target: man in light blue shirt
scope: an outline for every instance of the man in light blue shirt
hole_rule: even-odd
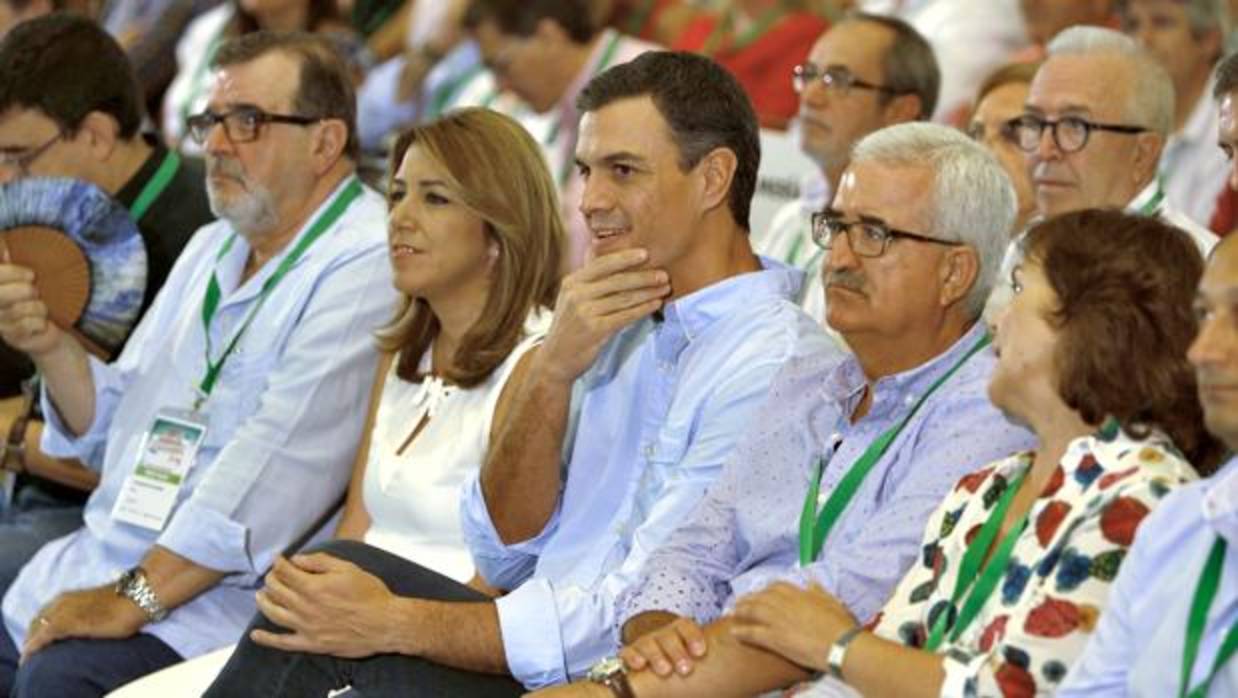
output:
[[[1238,545],[1238,458],[1232,458],[1215,475],[1175,491],[1144,521],[1115,581],[1097,631],[1056,695],[1067,698],[1108,696],[1217,698],[1238,695],[1238,662],[1231,657],[1238,648]],[[1238,450],[1238,276],[1238,240],[1226,237],[1214,250],[1200,284],[1197,301],[1202,320],[1199,334],[1188,355],[1195,367],[1207,428],[1233,451]],[[1222,141],[1238,133],[1225,134],[1223,121]]]
[[[343,632],[304,630],[252,636],[277,648],[300,651],[262,659],[246,641],[207,696],[318,695],[346,683],[374,695],[502,696],[580,676],[599,658],[616,650],[614,599],[634,580],[638,567],[701,498],[758,407],[779,365],[800,355],[834,351],[824,333],[792,302],[802,275],[752,254],[746,227],[759,157],[756,116],[736,80],[706,57],[653,51],[595,77],[580,98],[582,117],[576,160],[586,188],[579,206],[592,231],[590,261],[564,280],[552,327],[544,343],[511,380],[524,381],[519,395],[495,422],[503,426],[478,477],[463,491],[463,525],[481,574],[489,584],[511,591],[493,602],[473,592],[473,603],[381,594],[360,570],[350,588],[366,589],[368,599],[318,627],[353,627],[356,641],[337,641]],[[429,576],[409,562],[381,571],[389,587]],[[460,588],[439,578],[433,598],[461,598]],[[512,675],[505,687],[470,671]]]
[[[0,633],[0,693],[39,696],[96,696],[152,670],[234,642],[255,609],[253,591],[276,555],[311,532],[338,502],[346,484],[377,356],[369,334],[391,314],[395,301],[386,254],[383,202],[355,178],[356,141],[350,75],[330,44],[321,39],[258,33],[222,45],[215,58],[217,73],[207,112],[190,119],[195,136],[206,148],[210,205],[221,220],[198,231],[116,363],[104,365],[48,319],[48,309],[33,290],[30,270],[0,265],[0,331],[7,342],[33,356],[45,379],[43,403],[48,422],[42,447],[50,454],[77,457],[100,471],[101,482],[85,507],[85,527],[44,547],[22,571],[3,599],[4,633]],[[184,481],[143,475],[156,463]]]
[[[1034,445],[1032,433],[1008,421],[987,399],[987,383],[995,360],[979,317],[1015,215],[1015,192],[998,163],[988,152],[953,129],[911,122],[877,131],[857,144],[832,206],[814,218],[814,240],[827,249],[824,272],[829,322],[855,351],[842,364],[817,355],[789,362],[776,377],[765,405],[699,507],[649,558],[638,579],[619,598],[617,620],[629,645],[623,652],[631,688],[636,696],[751,695],[807,678],[805,670],[761,650],[743,646],[729,636],[724,613],[737,597],[779,580],[821,584],[862,619],[877,612],[917,555],[925,520],[959,477],[989,462]],[[825,537],[804,534],[834,503],[843,504]],[[849,499],[839,493],[866,459],[871,467]],[[608,696],[606,689],[588,684],[561,689],[561,695]],[[893,434],[884,451],[878,444]]]

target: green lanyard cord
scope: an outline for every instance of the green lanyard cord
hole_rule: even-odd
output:
[[[1145,216],[1154,216],[1159,214],[1159,209],[1165,198],[1163,183],[1163,179],[1158,176],[1156,180],[1156,188],[1152,197],[1143,205],[1139,208],[1138,215]]]
[[[130,215],[135,222],[140,221],[146,214],[154,203],[162,195],[176,175],[181,165],[181,156],[174,150],[169,150],[157,170],[147,182],[130,208]]]
[[[284,258],[271,276],[265,281],[256,301],[247,316],[222,353],[215,361],[211,361],[210,325],[222,298],[222,292],[216,274],[212,272],[203,303],[202,314],[205,336],[206,372],[198,388],[200,396],[194,406],[195,410],[209,397],[218,379],[223,366],[254,319],[270,293],[313,243],[335,224],[345,211],[364,191],[357,177],[353,177],[320,216],[311,223],[309,228],[296,245]],[[236,238],[235,233],[226,240],[218,255],[216,264],[229,252]]]
[[[1223,571],[1227,545],[1223,538],[1218,537],[1212,547],[1193,596],[1184,644],[1179,693],[1180,698],[1205,698],[1213,680],[1220,669],[1238,650],[1238,623],[1231,627],[1224,638],[1209,673],[1202,683],[1188,691],[1189,684],[1207,622],[1208,614],[1218,592]]]
[[[741,51],[763,36],[772,26],[782,19],[785,14],[785,10],[779,6],[768,8],[742,35],[736,37],[727,49],[733,53]],[[721,51],[725,33],[730,30],[734,22],[733,15],[728,13],[718,20],[714,27],[697,52],[707,57],[713,58]]]
[[[966,591],[970,591],[956,619],[951,623],[949,609],[939,612],[923,649],[935,653],[949,629],[952,643],[957,640],[979,613],[1003,576],[1014,547],[1026,524],[1028,517],[1027,512],[1011,527],[983,569],[981,563],[993,542],[1014,498],[1029,470],[1025,470],[1007,484],[1006,489],[984,525],[967,548],[961,563],[951,599],[951,608],[957,608]]]
[[[799,529],[799,560],[802,567],[811,564],[818,556],[830,532],[858,490],[864,479],[928,398],[972,357],[991,341],[986,332],[953,366],[934,382],[902,419],[899,423],[879,436],[854,463],[839,482],[818,514],[814,517],[825,461],[818,457],[815,475],[810,484],[801,515]]]

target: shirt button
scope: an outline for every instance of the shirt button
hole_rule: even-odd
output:
[[[647,458],[652,458],[655,452],[655,447],[651,444],[646,444],[643,448],[643,455]]]
[[[659,369],[663,372],[670,372],[674,366],[669,362],[663,361],[658,364]]]

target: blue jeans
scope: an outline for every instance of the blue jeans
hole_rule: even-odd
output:
[[[83,525],[82,513],[83,509],[80,499],[68,498],[51,488],[45,487],[36,481],[22,483],[18,489],[11,504],[7,508],[0,504],[0,598],[4,594],[27,562],[47,543],[75,531]]]
[[[229,698],[283,696],[326,696],[328,692],[351,685],[367,698],[386,698],[390,696],[477,698],[499,698],[524,695],[524,688],[511,677],[479,674],[444,666],[419,658],[397,655],[379,655],[358,660],[295,652],[285,652],[252,643],[247,629],[229,661],[206,694],[204,698]],[[469,587],[382,550],[359,542],[338,540],[318,546],[318,550],[352,562],[382,579],[394,593],[404,596],[451,601],[487,602],[488,598]],[[282,631],[259,613],[249,627]]]
[[[181,661],[183,657],[153,635],[140,634],[130,638],[118,640],[69,639],[53,643],[29,658],[24,664],[18,665],[19,652],[7,632],[0,627],[0,695],[15,698],[97,698],[129,682]]]

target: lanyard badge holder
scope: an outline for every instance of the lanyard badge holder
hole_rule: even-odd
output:
[[[348,206],[363,193],[359,180],[353,178],[287,255],[264,284],[249,313],[217,359],[211,360],[210,333],[211,323],[222,299],[222,291],[213,273],[203,301],[202,318],[206,351],[206,373],[197,387],[197,395],[191,410],[162,407],[156,414],[151,426],[142,438],[135,467],[125,480],[112,512],[113,519],[158,532],[163,530],[177,501],[179,492],[207,434],[208,419],[200,410],[212,392],[224,366],[271,292],[314,242],[336,223]],[[222,246],[216,263],[227,254],[236,239],[234,234]]]

